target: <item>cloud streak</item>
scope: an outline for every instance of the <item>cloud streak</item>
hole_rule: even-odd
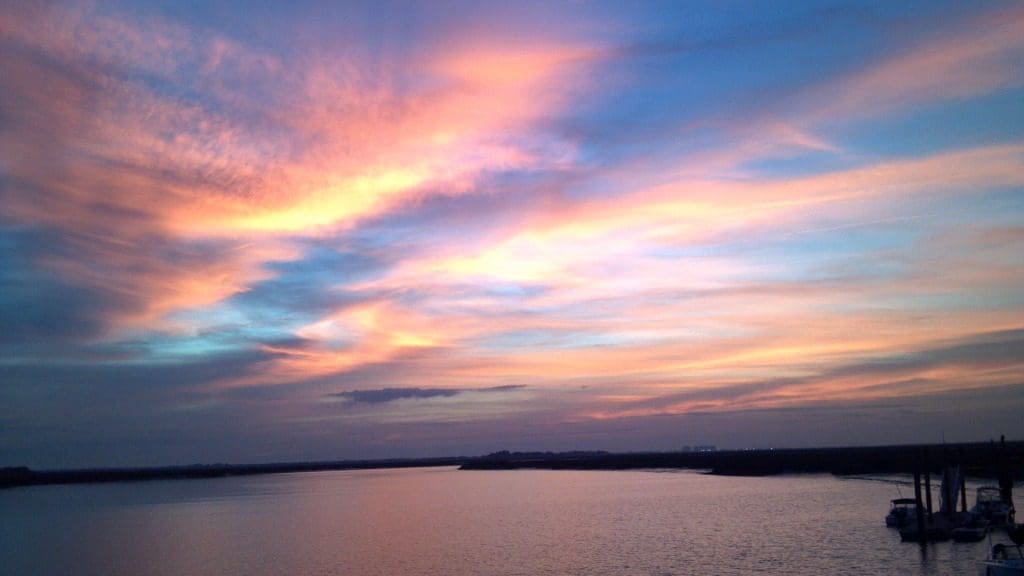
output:
[[[428,388],[388,388],[346,391],[332,394],[329,396],[343,399],[352,403],[373,404],[379,404],[409,399],[413,400],[437,398],[449,398],[466,393],[485,393],[514,391],[523,388],[523,385],[506,385],[490,387],[462,389]]]

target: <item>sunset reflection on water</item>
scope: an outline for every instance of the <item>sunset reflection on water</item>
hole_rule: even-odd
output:
[[[718,477],[689,472],[477,471],[431,468],[289,474],[207,480],[22,488],[0,492],[5,521],[0,529],[0,559],[11,574],[152,575],[191,574],[266,576],[280,574],[346,575],[597,574],[746,574],[759,572],[797,574],[908,574],[949,575],[974,573],[989,544],[934,544],[921,553],[883,525],[887,503],[897,490],[893,483],[843,479],[822,475],[757,478]]]

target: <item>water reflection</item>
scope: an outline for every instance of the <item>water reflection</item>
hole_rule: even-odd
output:
[[[913,545],[900,543],[898,534],[882,523],[892,487],[885,484],[817,476],[758,478],[723,478],[687,473],[536,471],[461,472],[451,469],[330,472],[175,482],[18,489],[0,492],[0,506],[5,520],[0,527],[0,563],[13,574],[153,574],[321,574],[325,575],[442,574],[747,574],[755,572],[799,574],[976,574],[989,543]]]

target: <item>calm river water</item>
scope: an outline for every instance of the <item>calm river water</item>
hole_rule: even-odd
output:
[[[889,500],[898,496],[896,483],[818,475],[757,478],[715,477],[692,472],[460,471],[448,468],[303,473],[201,480],[20,488],[0,491],[0,574],[69,575],[469,575],[868,574],[978,575],[990,542],[971,544],[938,543],[925,547],[901,543],[896,532],[883,526]]]

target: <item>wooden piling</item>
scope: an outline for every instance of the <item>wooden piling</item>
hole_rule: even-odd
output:
[[[924,509],[922,505],[921,474],[921,459],[920,452],[915,454],[914,463],[914,484],[916,507],[916,521],[918,538],[920,542],[925,542],[925,518]]]

